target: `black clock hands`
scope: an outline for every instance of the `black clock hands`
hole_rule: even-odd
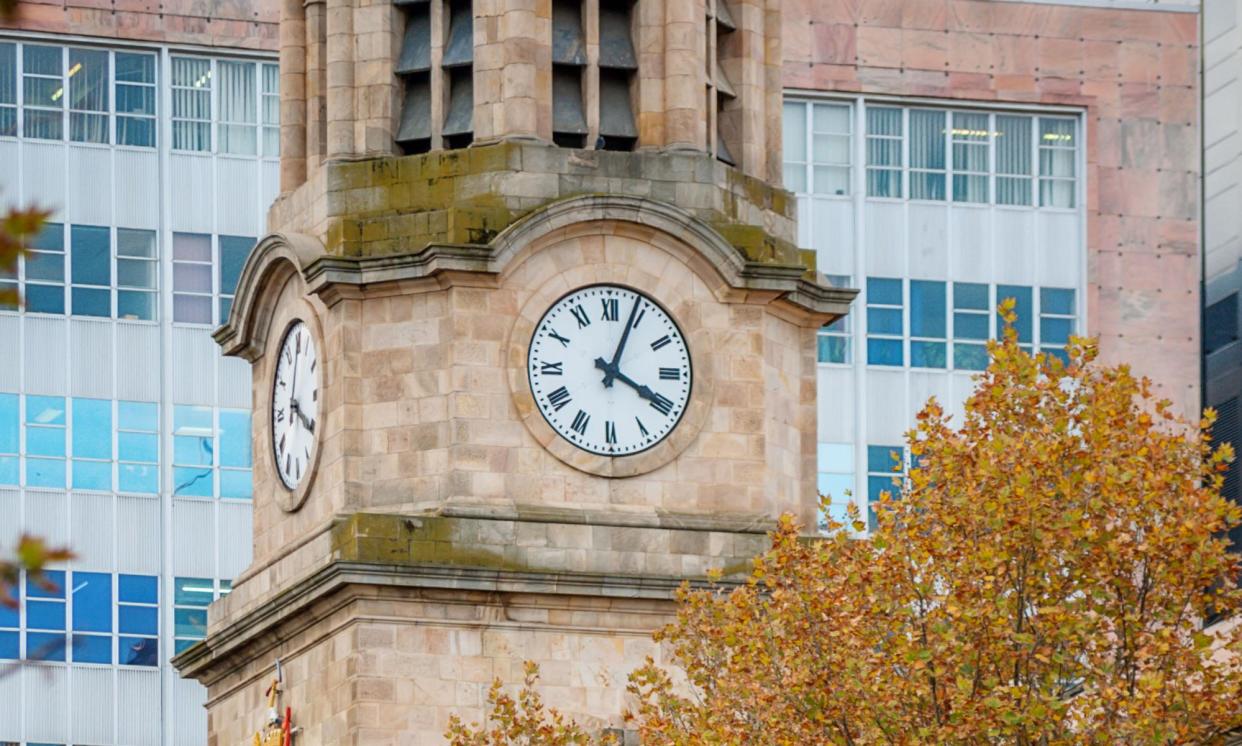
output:
[[[632,309],[610,364],[602,368],[605,372],[603,383],[606,388],[611,388],[614,379],[619,376],[619,362],[623,352],[637,312],[641,303],[641,298],[636,296]],[[596,367],[601,367],[602,358],[597,358]]]
[[[312,433],[314,432],[314,422],[308,419],[301,409],[295,398],[291,403],[291,410],[302,422],[307,429]]]
[[[634,381],[624,374],[620,372],[616,364],[609,363],[601,357],[595,360],[595,367],[605,371],[606,376],[605,380],[613,379],[618,380],[634,389],[640,397],[649,401],[657,401],[658,395],[648,387]]]

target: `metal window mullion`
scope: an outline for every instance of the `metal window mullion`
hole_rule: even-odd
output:
[[[1038,209],[1042,207],[1042,169],[1040,155],[1040,133],[1041,117],[1034,114],[1031,118],[1031,144],[1032,152],[1031,169],[1033,181],[1032,186],[1032,197],[1031,204],[1033,208]]]

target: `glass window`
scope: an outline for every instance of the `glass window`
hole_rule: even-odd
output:
[[[973,113],[953,112],[952,134],[953,200],[959,202],[988,203],[989,199],[988,189],[989,169],[989,115],[985,113]]]
[[[26,138],[57,140],[63,139],[64,80],[63,75],[63,47],[25,44],[22,48],[23,54],[23,133]]]
[[[116,269],[117,283],[117,317],[122,319],[153,320],[157,319],[158,297],[157,292],[159,267],[155,231],[118,228]]]
[[[215,463],[212,412],[209,407],[178,405],[174,408],[173,467],[174,496],[212,497],[214,493],[213,476],[213,467]]]
[[[111,317],[111,265],[110,228],[75,225],[70,228],[71,240],[71,280],[72,284],[71,299],[73,315]]]
[[[0,659],[16,660],[21,658],[20,643],[20,609],[0,605]],[[20,598],[18,588],[13,597]]]
[[[849,105],[816,103],[812,107],[812,172],[813,192],[818,194],[849,195],[850,162],[851,109]]]
[[[212,238],[207,234],[173,233],[173,321],[187,323],[210,324],[212,320],[212,295],[213,289],[212,266]]]
[[[65,275],[64,225],[55,223],[46,223],[30,246],[30,253],[24,258],[26,285],[24,299],[27,311],[57,314],[65,314],[64,282]]]
[[[17,136],[17,120],[16,97],[17,85],[16,44],[9,42],[0,42],[0,136]]]
[[[218,61],[219,87],[218,97],[219,103],[218,148],[220,152],[245,155],[257,155],[257,119],[256,64],[251,62]]]
[[[220,486],[220,497],[250,499],[252,495],[251,424],[251,416],[249,411],[219,410]]]
[[[1075,306],[1075,293],[1074,289],[1049,288],[1040,288],[1040,350],[1060,358],[1063,362],[1068,363],[1066,348],[1070,337],[1074,332],[1076,311]]]
[[[945,368],[947,363],[946,285],[940,281],[910,280],[910,365],[915,367],[934,368]]]
[[[829,497],[829,509],[827,518],[839,523],[845,523],[848,518],[847,507],[853,500],[854,451],[852,444],[834,443],[818,443],[818,460],[817,489],[820,494]]]
[[[19,395],[0,393],[0,485],[18,485],[20,480],[19,473],[19,451],[20,447],[19,424],[20,420],[19,411],[20,404]]]
[[[262,67],[262,111],[263,133],[263,156],[271,158],[278,157],[280,152],[279,145],[279,68],[278,64],[264,63]]]
[[[868,106],[866,110],[867,124],[867,196],[897,198],[903,197],[902,178],[903,112],[901,108]]]
[[[66,635],[65,571],[56,570],[44,571],[42,581],[34,582],[27,576],[25,580],[26,598],[25,610],[26,622],[26,655],[28,659],[55,661],[65,661]]]
[[[65,488],[66,428],[65,399],[61,397],[27,396],[25,425],[26,443],[26,485],[32,487]]]
[[[1018,334],[1018,340],[1021,347],[1029,353],[1032,340],[1032,331],[1034,326],[1033,291],[1031,287],[1020,286],[998,285],[997,290],[997,303],[1012,298],[1016,303],[1014,311],[1017,317],[1014,323],[1014,327]]]
[[[158,578],[153,576],[121,574],[118,579],[118,663],[122,665],[158,666]]]
[[[68,76],[69,80],[70,139],[77,142],[110,143],[108,113],[109,52],[103,50],[70,48]]]
[[[73,402],[73,433],[72,438],[73,472],[72,484],[75,489],[110,491],[112,487],[112,405],[110,400],[75,398]]]
[[[1039,122],[1040,202],[1041,206],[1068,208],[1075,207],[1076,173],[1076,121],[1072,119],[1040,117]]]
[[[120,401],[118,405],[117,451],[118,455],[118,488],[120,492],[154,494],[158,492],[158,406],[153,403]]]
[[[174,652],[179,653],[205,637],[207,622],[207,608],[214,597],[213,580],[204,578],[174,578]]]
[[[111,574],[75,571],[72,575],[72,597],[73,601],[72,628],[74,633],[72,642],[73,660],[79,662],[111,664],[112,660],[112,578]]]
[[[1027,116],[996,115],[995,140],[996,146],[996,204],[1028,206],[1032,204],[1032,118]]]
[[[869,445],[867,449],[868,529],[874,531],[879,527],[875,510],[884,492],[888,492],[892,500],[900,497],[900,475],[904,470],[902,446]]]
[[[807,192],[807,166],[808,162],[807,151],[807,104],[799,102],[784,102],[782,122],[783,126],[782,140],[783,146],[783,172],[785,188],[797,193]]]
[[[909,109],[910,140],[909,150],[910,168],[910,198],[921,200],[946,200],[945,171],[946,165],[945,148],[946,112],[937,110]]]
[[[240,273],[248,255],[255,244],[255,238],[220,235],[219,240],[219,276],[220,310],[219,323],[223,324],[227,322]]]
[[[198,151],[211,151],[211,98],[212,76],[211,61],[207,59],[174,56],[171,60],[172,116],[172,146],[173,150]]]
[[[849,363],[852,359],[850,352],[850,339],[848,325],[850,317],[846,316],[820,328],[817,340],[817,357],[819,363]]]
[[[954,283],[953,288],[954,368],[968,370],[986,370],[988,360],[986,341],[990,336],[991,308],[988,285],[973,283]]]
[[[115,75],[116,139],[118,145],[154,147],[156,143],[156,118],[155,56],[150,54],[117,52],[115,56]]]
[[[904,365],[903,344],[903,318],[902,279],[867,278],[866,290],[867,294],[867,363],[871,365],[900,366]]]

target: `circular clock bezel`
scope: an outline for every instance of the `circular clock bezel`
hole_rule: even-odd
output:
[[[278,505],[286,512],[293,512],[299,509],[305,501],[317,475],[317,466],[322,444],[322,427],[318,426],[324,418],[321,410],[318,414],[317,424],[311,440],[312,448],[305,472],[296,487],[289,487],[283,477],[276,459],[274,438],[273,405],[275,398],[276,376],[279,356],[286,340],[295,326],[300,323],[306,327],[316,348],[316,357],[320,362],[315,373],[317,386],[320,392],[319,407],[323,408],[323,380],[324,364],[321,354],[323,350],[322,338],[317,319],[313,313],[292,313],[282,327],[281,333],[275,336],[275,343],[269,352],[272,363],[268,371],[267,404],[266,448],[276,487],[274,491]]]
[[[565,292],[549,304],[535,323],[534,330],[538,331],[555,307],[567,298],[594,288],[614,288],[634,293],[660,310],[670,321],[680,337],[686,353],[686,363],[688,371],[688,388],[676,419],[662,436],[650,444],[640,449],[620,454],[594,449],[575,442],[559,430],[536,399],[535,406],[549,427],[563,440],[583,452],[612,459],[637,456],[658,447],[674,434],[689,410],[697,381],[693,354],[690,341],[676,317],[669,309],[648,293],[624,283],[602,281],[576,287]],[[527,383],[533,394],[534,386],[531,356],[535,348],[535,339],[533,333],[526,349],[526,363]]]

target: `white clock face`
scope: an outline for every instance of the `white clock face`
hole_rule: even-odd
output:
[[[296,489],[308,471],[316,445],[316,430],[318,423],[319,388],[317,355],[311,331],[303,321],[296,321],[288,329],[280,348],[273,385],[271,416],[273,454],[277,470],[284,485],[291,490]]]
[[[538,323],[528,351],[528,372],[532,393],[543,416],[560,435],[579,448],[599,455],[622,456],[638,453],[656,445],[673,431],[689,402],[692,384],[691,360],[685,337],[672,318],[649,297],[623,286],[597,285],[578,289],[555,302]]]

